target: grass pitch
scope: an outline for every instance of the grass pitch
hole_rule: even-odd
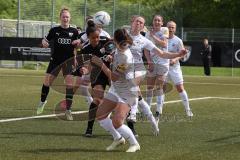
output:
[[[194,116],[190,121],[185,115],[181,102],[174,102],[165,104],[163,114],[160,123],[160,135],[157,137],[152,136],[150,124],[143,119],[139,120],[136,126],[139,136],[139,140],[141,147],[141,151],[131,154],[124,153],[129,144],[119,147],[115,152],[108,152],[104,150],[112,141],[111,136],[100,127],[98,123],[95,124],[93,138],[88,138],[81,136],[85,131],[86,121],[64,121],[57,118],[47,118],[23,120],[7,122],[1,122],[1,120],[14,118],[29,117],[36,116],[36,106],[39,102],[40,93],[44,71],[18,70],[0,69],[0,88],[1,92],[0,101],[0,160],[33,160],[83,160],[87,159],[96,160],[102,159],[104,160],[126,159],[137,160],[144,159],[153,160],[157,159],[170,160],[233,160],[240,159],[240,152],[239,154],[240,143],[240,77],[216,76],[207,77],[201,76],[185,76],[185,87],[191,100],[190,103]],[[53,114],[55,105],[64,98],[64,94],[51,90],[50,91],[48,102],[44,111],[44,115]],[[83,98],[75,95],[74,100],[73,109],[77,111],[82,110],[87,110],[87,105]],[[180,99],[175,89],[166,94],[166,102]],[[195,73],[202,73],[202,68],[196,69]],[[188,72],[188,68],[184,68],[184,73]],[[195,98],[204,98],[201,100],[194,100]],[[152,106],[153,111],[156,106]]]

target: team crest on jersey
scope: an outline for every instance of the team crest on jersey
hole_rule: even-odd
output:
[[[125,72],[128,67],[128,65],[126,64],[119,64],[116,69],[118,72],[123,73]]]
[[[73,35],[73,33],[71,32],[69,32],[69,37],[72,37]]]

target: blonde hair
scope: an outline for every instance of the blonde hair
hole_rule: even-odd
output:
[[[64,12],[69,12],[70,14],[70,10],[66,7],[63,7],[60,12],[60,18],[61,16]]]
[[[173,21],[169,21],[167,24],[168,27],[170,24],[174,24],[175,26],[176,27],[177,27],[176,23]]]

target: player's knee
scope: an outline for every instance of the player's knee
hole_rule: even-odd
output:
[[[122,126],[124,119],[124,117],[119,115],[115,115],[112,119],[112,122],[115,129],[116,127],[116,129],[120,127],[121,126]]]
[[[184,89],[183,85],[177,85],[176,88],[179,93],[183,92],[184,90]]]
[[[46,86],[50,86],[51,85],[53,81],[51,77],[47,75],[48,76],[45,76],[43,84]]]

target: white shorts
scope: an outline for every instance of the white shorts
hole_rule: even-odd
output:
[[[167,76],[169,69],[169,65],[154,64],[154,68],[152,72],[147,71],[149,72],[147,72],[147,77],[151,77],[162,76]]]
[[[129,106],[133,106],[136,102],[137,95],[131,94],[129,92],[125,94],[121,94],[121,95],[117,93],[113,90],[116,90],[111,86],[109,89],[109,90],[104,97],[105,98],[110,100],[114,102],[128,104]]]
[[[183,78],[182,71],[180,67],[181,66],[170,66],[168,74],[168,80],[170,80],[176,85],[183,84],[183,80],[184,82]]]
[[[136,78],[139,77],[145,77],[145,76],[147,72],[146,73],[146,69],[144,65],[145,64],[140,63],[136,63],[135,62],[134,67],[135,72],[134,73]]]

